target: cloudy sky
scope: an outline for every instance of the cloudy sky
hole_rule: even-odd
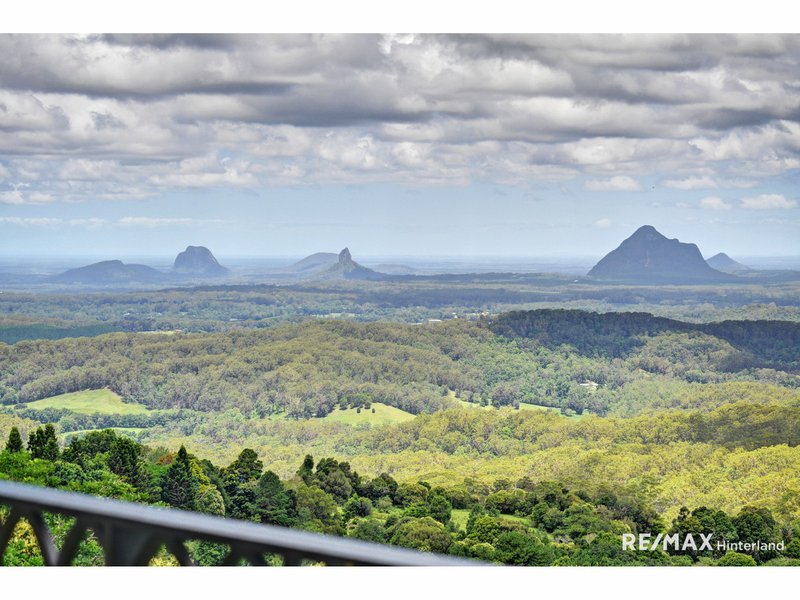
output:
[[[0,35],[0,256],[64,254],[115,257],[174,254],[188,244],[204,244],[220,256],[299,255],[349,246],[355,255],[602,255],[642,224],[652,224],[667,236],[698,243],[706,256],[722,250],[736,256],[800,255],[800,36],[752,35],[625,35],[271,35],[162,35]]]

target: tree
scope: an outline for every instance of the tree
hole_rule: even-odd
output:
[[[223,478],[227,486],[228,484],[237,485],[256,480],[260,477],[263,469],[263,462],[259,460],[256,452],[249,448],[245,448],[239,455],[236,460],[223,470]]]
[[[261,522],[284,526],[291,526],[296,518],[296,501],[293,493],[285,487],[277,474],[269,470],[260,477],[255,490],[255,512]]]
[[[108,457],[108,465],[110,470],[121,477],[127,482],[137,487],[141,487],[145,480],[144,467],[141,458],[141,446],[135,441],[125,437],[120,437],[115,438],[110,447]]]
[[[554,558],[554,551],[552,546],[543,542],[531,535],[517,531],[510,531],[500,534],[493,545],[496,551],[496,559],[507,564],[519,565],[542,566],[551,564]]]
[[[44,428],[40,427],[29,435],[28,446],[28,450],[31,454],[32,458],[36,458],[54,461],[58,459],[60,453],[54,427],[52,424],[47,424]]]
[[[14,453],[21,452],[23,449],[23,442],[19,431],[17,427],[12,427],[9,434],[8,440],[6,446],[6,451]]]
[[[386,543],[386,531],[383,524],[380,520],[372,518],[358,518],[348,536],[359,539],[379,543]]]
[[[355,517],[367,517],[372,513],[373,507],[372,502],[367,498],[355,495],[347,500],[343,507],[343,518],[345,522]]]
[[[450,520],[452,511],[452,506],[449,500],[443,491],[443,490],[438,489],[428,495],[427,505],[430,516],[440,522],[446,524]]]
[[[717,566],[756,566],[756,562],[752,556],[734,551],[729,551],[717,561]]]
[[[263,464],[252,449],[246,448],[239,455],[236,460],[227,467],[223,469],[221,474],[228,502],[227,513],[234,518],[249,519],[254,519],[256,511],[256,483],[261,475]]]
[[[306,485],[310,485],[313,479],[314,473],[313,471],[314,467],[314,461],[312,455],[306,455],[302,464],[297,473],[306,484]]]
[[[318,487],[301,485],[296,492],[297,511],[300,525],[304,528],[322,532],[334,532],[339,530],[340,526],[338,506],[332,496]]]
[[[397,545],[429,552],[446,553],[454,540],[441,523],[429,517],[407,518],[399,522],[395,528],[390,543]]]
[[[739,541],[750,543],[762,542],[767,543],[780,541],[778,527],[769,509],[750,506],[745,506],[733,520],[733,524],[736,528]],[[759,563],[768,560],[777,556],[777,552],[773,550],[757,550],[752,551],[753,556]]]
[[[185,447],[181,446],[174,461],[169,467],[165,473],[161,483],[163,500],[175,507],[190,510],[195,508],[199,483],[193,474],[189,457]]]

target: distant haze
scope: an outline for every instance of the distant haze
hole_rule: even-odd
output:
[[[735,259],[800,255],[800,87],[800,35],[633,35],[605,36],[539,35],[105,36],[2,35],[0,47],[0,258],[86,256],[109,259],[152,256],[173,257],[188,245],[207,246],[218,257],[297,257],[349,247],[357,261],[369,256],[602,257],[645,223],[669,237],[697,244],[706,258],[723,251]]]

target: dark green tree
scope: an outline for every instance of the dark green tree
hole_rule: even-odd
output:
[[[175,459],[164,474],[161,484],[162,492],[162,499],[166,502],[175,507],[190,510],[194,510],[199,483],[192,473],[190,460],[185,447],[181,446]]]
[[[236,460],[223,470],[223,478],[226,484],[239,485],[251,481],[255,481],[261,476],[263,468],[263,462],[259,460],[256,452],[246,447],[239,455]]]
[[[109,449],[108,456],[108,465],[110,470],[121,477],[127,482],[137,487],[141,487],[145,481],[144,465],[141,456],[141,446],[136,442],[129,438],[120,436],[113,441]]]
[[[277,474],[269,470],[261,476],[255,489],[255,512],[260,522],[284,526],[290,526],[296,521],[296,502],[293,492],[285,487]]]
[[[229,516],[242,519],[256,519],[256,483],[261,475],[263,464],[252,449],[246,448],[239,455],[235,461],[221,471],[224,488],[224,496],[227,500],[226,511]]]
[[[745,506],[733,520],[733,524],[736,528],[739,541],[750,543],[760,542],[767,543],[780,541],[778,528],[772,513],[768,509],[749,506]],[[777,552],[773,550],[755,550],[751,553],[757,562],[763,562],[777,556]]]
[[[314,475],[314,461],[312,455],[306,455],[302,464],[297,473],[306,484],[306,485],[310,485],[312,483]]]
[[[534,536],[518,531],[508,531],[498,536],[493,545],[496,551],[495,559],[507,564],[537,566],[550,565],[554,559],[555,554],[552,546],[548,543],[544,543]]]
[[[430,516],[440,522],[446,524],[450,520],[452,511],[452,506],[444,491],[438,488],[429,494],[427,501],[427,505]]]
[[[372,512],[373,508],[372,503],[368,498],[355,495],[351,496],[343,506],[343,518],[345,522],[355,517],[368,517]]]
[[[21,452],[23,449],[23,442],[19,431],[17,427],[12,427],[9,434],[8,440],[6,446],[6,451],[14,453]]]
[[[60,453],[54,427],[52,424],[47,424],[44,428],[40,427],[29,435],[28,446],[28,450],[31,454],[32,458],[36,458],[54,461],[58,459]]]

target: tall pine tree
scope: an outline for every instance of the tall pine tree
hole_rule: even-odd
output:
[[[190,460],[185,447],[181,446],[175,459],[166,472],[162,480],[162,497],[164,501],[175,507],[190,510],[195,508],[199,484],[192,472]]]
[[[43,428],[39,427],[36,431],[30,433],[28,443],[28,450],[31,454],[32,458],[44,459],[54,461],[58,459],[60,452],[53,424],[48,424]]]
[[[17,427],[12,427],[9,434],[8,440],[6,446],[6,451],[14,453],[21,452],[23,449],[23,442],[19,431]]]

